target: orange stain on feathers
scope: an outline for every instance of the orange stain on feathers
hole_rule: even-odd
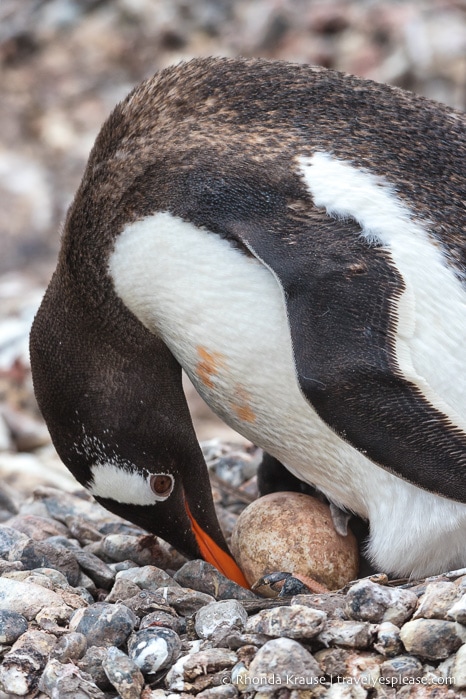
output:
[[[196,372],[202,383],[209,388],[213,388],[213,377],[217,375],[220,369],[225,366],[224,355],[218,352],[210,352],[200,345],[196,347],[199,359],[196,368]]]
[[[236,400],[232,404],[232,408],[241,421],[251,423],[255,422],[257,416],[250,406],[251,394],[243,386],[239,385],[236,388]]]

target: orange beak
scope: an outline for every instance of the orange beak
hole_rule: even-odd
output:
[[[202,529],[193,516],[189,508],[187,501],[185,499],[185,507],[189,520],[203,559],[211,564],[215,567],[224,575],[233,581],[245,588],[250,590],[250,586],[241,570],[231,556],[218,546],[208,534]]]

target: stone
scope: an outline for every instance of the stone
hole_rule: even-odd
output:
[[[446,615],[447,619],[451,619],[466,626],[466,594],[463,594],[448,610]]]
[[[458,650],[453,659],[450,672],[450,677],[454,678],[454,684],[456,688],[461,689],[466,689],[466,644],[463,644]]]
[[[17,612],[29,620],[34,619],[43,607],[55,606],[60,607],[63,605],[63,598],[56,593],[39,585],[10,579],[3,577],[0,580],[0,608],[6,611]]]
[[[20,532],[24,533],[27,537],[37,541],[47,539],[52,536],[66,536],[68,532],[67,527],[61,523],[53,519],[34,515],[26,515],[17,515],[8,520],[8,526],[13,528]]]
[[[139,588],[155,592],[162,588],[173,587],[180,590],[180,585],[168,574],[164,570],[152,565],[146,565],[136,568],[131,568],[121,571],[116,574],[116,583],[120,580],[126,580],[138,585]]]
[[[17,612],[0,609],[0,644],[5,645],[12,645],[21,635],[27,631],[28,627],[28,622],[25,616]]]
[[[160,609],[145,615],[141,620],[139,629],[158,627],[163,627],[170,628],[179,635],[185,633],[186,629],[186,622],[184,618],[180,617],[172,610],[169,612]]]
[[[105,691],[111,688],[111,685],[105,672],[103,666],[103,664],[106,660],[108,648],[101,646],[90,646],[87,649],[83,657],[75,661],[77,666],[85,673],[91,676],[92,680],[96,684],[98,688]]]
[[[171,606],[182,616],[189,616],[195,613],[205,605],[215,601],[213,597],[204,593],[180,587],[179,589],[169,587],[165,588],[160,588],[158,592],[165,601]]]
[[[137,616],[123,604],[97,603],[87,608],[78,610],[73,616],[69,625],[70,630],[82,633],[87,637],[88,646],[119,646],[124,643],[137,624]]]
[[[374,623],[389,622],[400,626],[412,616],[418,601],[416,595],[409,590],[387,587],[377,584],[369,580],[365,579],[358,582],[349,589],[346,596],[346,612],[349,617],[356,620],[367,621]]]
[[[54,648],[51,654],[51,658],[55,659],[62,663],[66,663],[71,660],[76,660],[83,657],[87,648],[87,640],[84,634],[77,632],[68,632],[59,639]]]
[[[365,699],[369,693],[360,685],[344,682],[337,682],[330,685],[325,695],[326,699]]]
[[[137,616],[141,618],[148,614],[158,610],[173,612],[176,614],[159,593],[155,593],[148,590],[140,590],[138,587],[138,593],[131,597],[125,600],[125,605],[133,611]]]
[[[347,536],[342,536],[335,531],[329,507],[315,498],[296,492],[281,492],[269,494],[252,502],[240,515],[231,539],[232,552],[249,583],[252,584],[265,575],[274,571],[281,571],[310,577],[330,589],[338,589],[357,577],[358,565],[358,547],[356,539],[349,530]]]
[[[248,619],[247,613],[242,605],[236,600],[223,601],[213,602],[202,607],[197,612],[195,618],[195,629],[197,634],[200,638],[207,639],[213,636],[220,626],[229,629],[233,627],[240,630],[243,629]]]
[[[48,697],[60,699],[105,699],[105,695],[96,685],[89,674],[82,672],[73,662],[68,662],[63,664],[56,659],[51,659],[47,664],[41,677],[39,685],[39,689],[44,692]]]
[[[161,567],[166,564],[166,552],[159,546],[157,538],[149,535],[141,535],[137,536],[126,534],[109,534],[103,538],[99,544],[101,552],[114,561],[121,561],[129,559],[142,566],[158,563]]]
[[[213,566],[205,561],[197,559],[188,561],[174,574],[174,580],[183,586],[208,594],[218,600],[228,600],[232,599],[241,600],[257,599],[257,596],[250,590],[246,589],[224,576]]]
[[[290,601],[291,605],[297,604],[306,606],[325,612],[329,619],[347,619],[345,611],[346,597],[339,593],[323,593],[321,594],[301,594],[293,596]]]
[[[10,650],[4,657],[0,670],[0,685],[7,694],[23,696],[29,694],[33,696],[36,692],[41,674],[46,664],[48,657],[56,642],[55,637],[40,631],[28,631],[19,637]]]
[[[230,684],[223,685],[210,687],[200,692],[196,695],[197,699],[235,699],[238,695],[238,691],[234,685]]]
[[[74,555],[80,567],[93,581],[99,588],[109,589],[111,588],[115,579],[115,572],[106,564],[96,556],[89,552],[81,550],[76,550]]]
[[[400,637],[407,652],[428,660],[435,660],[444,659],[457,650],[465,639],[465,635],[466,629],[459,624],[452,622],[435,619],[418,619],[407,622],[401,629]]]
[[[171,666],[177,659],[181,650],[181,642],[179,636],[172,630],[168,628],[147,628],[135,632],[128,638],[128,652],[129,656],[141,670],[145,674],[152,674],[160,670]]]
[[[117,573],[115,582],[110,592],[105,599],[106,602],[125,602],[139,593],[141,589],[138,585],[130,580],[119,578]]]
[[[124,653],[116,647],[112,646],[107,650],[107,655],[102,665],[105,672],[110,682],[118,692],[122,699],[139,699],[145,682],[143,675],[137,665]]]
[[[35,541],[30,538],[25,541],[21,541],[15,544],[12,548],[9,555],[10,560],[18,560],[22,562],[25,568],[31,570],[42,567],[53,568],[63,573],[71,586],[77,585],[79,580],[80,572],[79,566],[76,558],[70,550],[62,546],[53,545],[46,541]]]
[[[10,552],[15,545],[20,542],[24,542],[28,541],[28,537],[17,529],[4,525],[0,525],[0,558],[9,558]]]
[[[374,648],[383,655],[389,657],[395,656],[403,652],[403,648],[400,637],[400,629],[395,625],[390,622],[383,622],[378,627],[376,640],[374,644]]]
[[[350,648],[366,649],[370,646],[376,633],[377,629],[376,625],[361,621],[345,620],[328,620],[325,629],[318,634],[317,639],[326,646],[335,645]]]
[[[231,651],[221,648],[206,648],[206,649],[190,655],[184,664],[183,673],[186,688],[190,687],[193,692],[201,691],[214,686],[224,686],[230,682],[230,670],[234,666],[238,659],[236,654]]]
[[[251,663],[247,674],[241,677],[241,681],[237,683],[237,687],[240,692],[258,691],[273,691],[278,687],[289,689],[305,689],[316,684],[322,675],[320,667],[309,651],[296,641],[288,638],[277,638],[269,641],[259,649]]]
[[[380,668],[380,674],[386,683],[390,683],[390,686],[401,685],[410,680],[415,680],[423,675],[423,667],[421,662],[415,657],[406,655],[401,655],[390,659],[383,662]]]
[[[328,616],[324,612],[301,605],[294,605],[277,607],[263,610],[248,619],[245,630],[249,633],[256,633],[263,634],[274,637],[283,637],[297,639],[310,639],[316,637],[323,629]]]
[[[429,619],[446,619],[449,610],[461,597],[461,591],[455,583],[439,581],[440,582],[431,583],[427,585],[426,590],[420,601],[419,606],[412,619],[424,618]]]

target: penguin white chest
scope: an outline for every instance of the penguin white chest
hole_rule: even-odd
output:
[[[422,575],[466,564],[466,506],[438,497],[403,481],[376,465],[344,441],[324,423],[301,393],[296,375],[285,307],[281,289],[271,272],[254,258],[248,256],[217,235],[200,229],[164,211],[128,226],[117,240],[109,266],[117,294],[147,328],[162,338],[188,374],[199,392],[218,415],[239,432],[286,464],[295,474],[324,491],[331,500],[369,519],[371,526],[370,553],[380,568],[402,574]],[[432,559],[432,543],[435,539],[436,559]]]

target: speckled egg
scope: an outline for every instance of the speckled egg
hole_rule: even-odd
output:
[[[345,536],[339,535],[334,528],[329,507],[313,497],[295,492],[276,492],[258,499],[248,506],[239,517],[231,539],[232,551],[250,585],[266,574],[278,571],[308,576],[332,590],[340,588],[358,576],[358,544],[351,531]]]

